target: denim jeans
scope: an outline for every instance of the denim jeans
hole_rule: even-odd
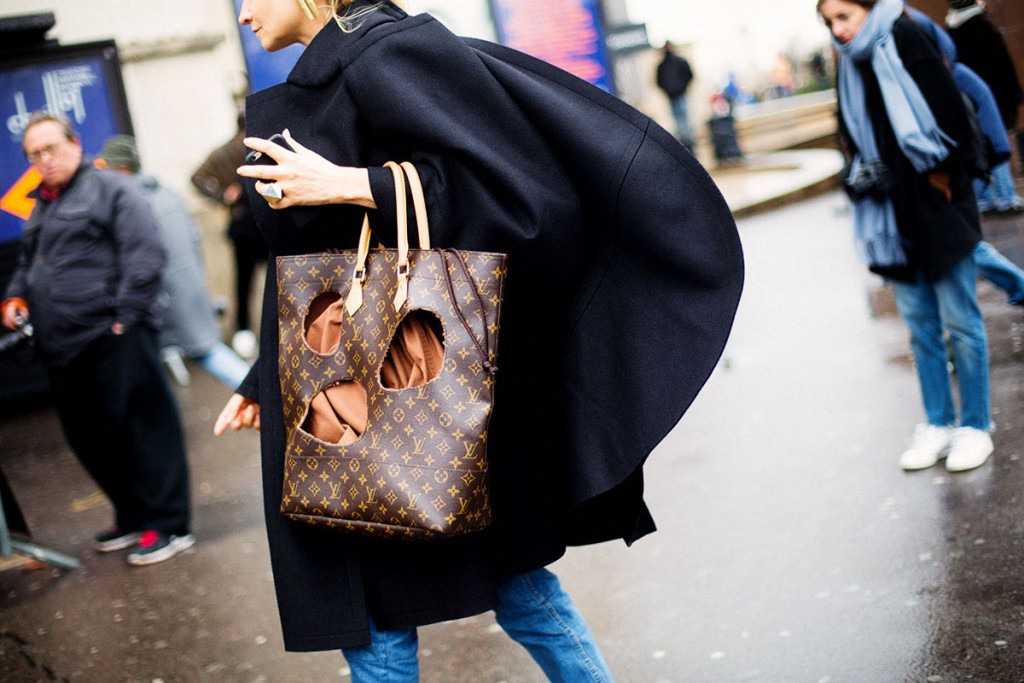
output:
[[[1009,160],[991,169],[991,182],[987,184],[977,178],[974,182],[974,186],[978,207],[980,211],[995,210],[1005,210],[1010,208],[1018,198]]]
[[[495,611],[499,625],[533,657],[550,681],[557,683],[611,683],[613,679],[593,636],[578,610],[553,573],[543,568],[501,581],[498,586],[498,605]],[[352,683],[416,683],[419,679],[417,654],[418,640],[416,628],[393,631],[377,630],[371,619],[370,625],[371,645],[359,648],[347,648],[342,651],[350,667]]]
[[[218,342],[205,354],[196,359],[209,374],[232,390],[237,389],[247,375],[251,367],[240,356],[224,343]]]
[[[974,258],[979,276],[990,282],[1006,292],[1009,304],[1014,305],[1024,303],[1024,272],[1019,267],[1004,256],[989,243],[981,240],[974,251]]]
[[[976,284],[976,268],[972,254],[949,268],[937,282],[927,283],[920,275],[915,283],[893,282],[896,305],[910,330],[912,351],[916,363],[920,387],[928,423],[937,426],[965,426],[984,430],[990,428],[989,362],[986,331],[975,294]],[[960,418],[958,423],[948,367],[944,331],[949,333],[960,396]]]
[[[687,96],[683,95],[670,100],[671,109],[675,122],[677,137],[685,146],[692,149],[694,145],[694,138],[689,119]]]

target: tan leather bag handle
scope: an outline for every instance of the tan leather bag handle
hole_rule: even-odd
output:
[[[400,163],[406,174],[414,207],[418,232],[419,246],[420,250],[430,250],[429,225],[423,188],[420,177],[416,168],[410,161]]]
[[[407,297],[408,275],[408,227],[405,177],[400,166],[390,161],[385,164],[393,173],[396,195],[396,214],[399,260],[397,267],[399,278],[394,304],[397,311],[403,305]],[[363,304],[362,286],[367,275],[366,268],[370,242],[370,226],[367,214],[363,221],[357,253],[357,260],[345,306],[350,316],[355,314]]]

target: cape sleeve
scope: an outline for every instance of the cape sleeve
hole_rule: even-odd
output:
[[[516,243],[536,237],[554,216],[574,211],[577,204],[565,176],[528,117],[510,105],[508,95],[472,51],[462,45],[446,50],[425,40],[400,36],[380,41],[347,68],[345,81],[375,139],[387,141],[387,149],[378,149],[371,162],[381,166],[387,160],[413,162],[422,177],[434,240],[439,246],[510,252]],[[376,167],[371,170],[371,186],[380,210],[374,228],[387,243],[394,243],[394,188],[391,173]],[[435,35],[442,44],[450,36]]]
[[[385,141],[368,162],[412,160],[423,178],[434,246],[506,252],[510,258],[498,362],[502,370],[498,400],[532,436],[516,453],[534,449],[535,471],[543,471],[545,457],[561,459],[566,485],[557,495],[567,511],[566,537],[572,542],[588,542],[618,536],[629,542],[654,529],[642,500],[642,466],[649,454],[679,420],[713,370],[724,347],[742,289],[742,254],[732,214],[705,170],[670,134],[621,101],[551,66],[499,46],[455,39],[438,25],[421,23],[405,33],[379,41],[344,69],[346,87],[375,139]],[[371,169],[371,186],[380,210],[376,229],[394,235],[391,175]]]

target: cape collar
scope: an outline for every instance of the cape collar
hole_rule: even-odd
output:
[[[406,13],[389,1],[367,16],[359,27],[352,33],[345,33],[334,20],[329,20],[303,52],[288,76],[287,82],[304,87],[319,87],[325,85],[335,79],[344,64],[351,59],[351,54],[358,54],[364,47],[363,43],[374,29],[406,17]],[[354,8],[369,3],[364,0],[353,4]]]

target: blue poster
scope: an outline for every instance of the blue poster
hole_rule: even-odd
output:
[[[285,81],[289,73],[304,49],[302,45],[294,45],[272,53],[266,51],[249,26],[238,24],[239,33],[251,92],[256,92]],[[236,19],[241,10],[242,0],[233,0]]]
[[[501,43],[536,57],[563,69],[609,92],[615,92],[606,46],[599,0],[491,0],[498,36]]]
[[[33,202],[24,195],[38,184],[38,176],[23,155],[21,135],[32,111],[43,110],[67,116],[80,136],[86,154],[97,154],[111,134],[131,132],[114,48],[111,44],[86,51],[78,50],[62,53],[59,49],[42,55],[34,62],[15,64],[0,64],[0,112],[5,127],[0,142],[0,244],[19,239],[23,221],[31,210]]]

